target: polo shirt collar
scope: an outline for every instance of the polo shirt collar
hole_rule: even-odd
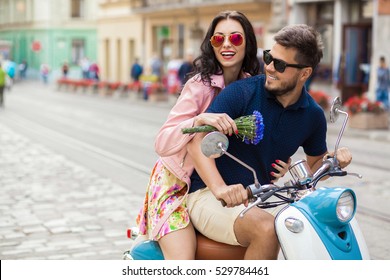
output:
[[[305,88],[306,87],[304,87],[301,92],[301,94],[297,102],[285,108],[285,109],[292,110],[297,110],[300,108],[305,108],[309,106],[308,94]],[[267,99],[273,99],[276,103],[280,104],[274,95],[273,95],[266,90],[266,95]]]

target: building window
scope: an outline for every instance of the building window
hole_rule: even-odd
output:
[[[326,81],[330,81],[332,77],[331,75],[332,63],[333,38],[334,34],[333,25],[333,16],[334,18],[333,9],[333,3],[319,3],[317,6],[317,10],[315,24],[316,29],[321,35],[324,47],[323,52],[323,57],[320,64],[316,70],[316,79],[320,79]]]
[[[373,5],[373,1],[371,0],[364,0],[362,1],[361,14],[361,18],[365,19],[369,19],[371,20],[373,16],[373,9],[374,9]]]
[[[84,0],[72,0],[71,3],[71,17],[74,18],[80,18],[84,17]]]
[[[85,49],[85,43],[83,39],[73,39],[72,42],[72,63],[74,64],[78,64],[83,57],[84,59]]]
[[[26,1],[24,0],[20,0],[16,2],[16,6],[15,7],[16,9],[15,18],[17,22],[22,22],[26,21],[27,16],[26,5]]]

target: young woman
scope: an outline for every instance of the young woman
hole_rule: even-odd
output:
[[[187,154],[186,145],[195,135],[182,134],[181,129],[183,128],[207,124],[215,127],[220,131],[234,138],[237,133],[237,128],[233,120],[227,114],[214,114],[204,113],[213,100],[225,86],[237,80],[258,74],[260,66],[256,57],[257,51],[256,38],[251,24],[244,14],[236,11],[225,11],[218,14],[213,20],[201,45],[201,55],[194,60],[194,71],[191,78],[186,83],[176,104],[169,113],[167,120],[158,133],[155,143],[155,148],[160,157],[153,169],[147,189],[144,205],[137,218],[137,223],[141,234],[148,235],[149,239],[157,240],[163,252],[165,259],[194,259],[196,247],[196,238],[194,229],[190,221],[186,205],[186,199],[190,183],[190,176],[194,169],[191,159]],[[279,161],[275,166],[275,178],[277,179],[285,174],[288,164]]]

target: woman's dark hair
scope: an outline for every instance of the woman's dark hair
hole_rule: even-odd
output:
[[[313,27],[303,24],[296,24],[294,25],[290,25],[283,28],[274,36],[274,39],[277,44],[281,45],[286,48],[293,48],[297,50],[297,54],[295,58],[298,63],[301,64],[310,66],[314,69],[316,68],[323,56],[323,45],[322,41],[321,36]]]
[[[257,43],[255,34],[251,23],[243,13],[236,11],[223,11],[216,16],[211,23],[200,48],[202,54],[194,60],[194,70],[191,74],[191,77],[199,73],[201,78],[204,83],[210,84],[211,80],[211,75],[216,74],[223,74],[222,68],[215,55],[212,45],[210,44],[210,40],[214,33],[216,27],[219,22],[223,20],[232,19],[238,21],[241,25],[243,29],[246,42],[245,55],[242,66],[242,71],[248,73],[253,76],[259,74],[260,64],[257,58]]]

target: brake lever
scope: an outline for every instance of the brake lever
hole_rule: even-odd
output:
[[[277,192],[280,189],[276,187],[272,189],[271,189],[266,193],[262,195],[256,196],[254,196],[258,198],[251,204],[242,211],[239,216],[242,217],[251,209],[254,207],[259,205],[259,204],[264,202]],[[264,189],[269,188],[267,189],[271,188],[272,185],[266,185],[268,186]]]
[[[349,175],[357,177],[360,179],[362,179],[363,176],[362,175],[357,173],[347,172],[347,175]]]
[[[246,190],[248,195],[248,199],[251,199],[258,196],[258,194],[262,193],[263,192],[267,192],[273,189],[279,189],[279,187],[273,184],[269,184],[261,186],[261,185],[255,183],[246,187]],[[223,207],[225,207],[227,204],[224,200],[220,200]],[[264,201],[270,197],[266,197],[266,198],[262,200]],[[270,196],[274,193],[272,191],[272,193]]]
[[[257,197],[256,201],[251,204],[246,208],[239,214],[240,218],[241,218],[251,209],[259,204],[263,202],[263,200],[259,197]]]

